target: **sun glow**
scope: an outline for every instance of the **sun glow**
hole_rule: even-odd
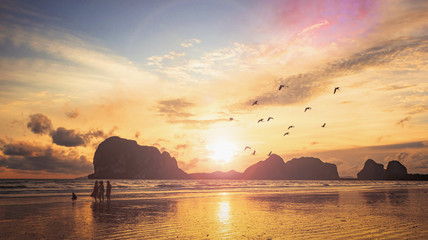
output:
[[[209,157],[214,160],[219,162],[220,163],[224,164],[230,162],[234,156],[236,156],[238,149],[234,143],[226,141],[218,141],[207,145],[206,148],[210,153]]]

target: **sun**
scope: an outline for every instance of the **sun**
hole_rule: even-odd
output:
[[[206,148],[210,153],[209,157],[214,160],[222,164],[225,164],[230,162],[233,158],[233,157],[237,155],[237,149],[238,149],[234,143],[227,141],[223,140],[225,141],[217,141],[210,144],[206,145]]]

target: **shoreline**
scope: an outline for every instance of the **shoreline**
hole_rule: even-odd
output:
[[[0,238],[9,239],[133,239],[157,238],[164,239],[178,238],[191,239],[216,239],[220,238],[241,239],[276,239],[291,238],[295,239],[350,238],[428,238],[428,226],[424,223],[428,216],[428,208],[425,203],[428,199],[428,187],[398,187],[393,188],[333,190],[322,191],[278,192],[253,193],[253,192],[234,193],[220,192],[214,195],[200,196],[196,193],[191,197],[175,197],[147,199],[115,199],[113,194],[111,202],[94,203],[90,197],[80,198],[76,201],[43,203],[0,205]]]

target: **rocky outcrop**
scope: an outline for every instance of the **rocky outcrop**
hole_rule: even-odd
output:
[[[385,169],[383,164],[379,164],[374,161],[375,160],[369,159],[365,162],[365,164],[363,168],[357,175],[358,179],[361,180],[384,180],[386,177]]]
[[[320,159],[308,157],[296,158],[284,163],[283,159],[277,155],[273,154],[266,159],[266,160],[256,163],[245,170],[243,174],[243,179],[278,179],[301,180],[328,180],[339,179],[336,165],[322,162]]]
[[[402,164],[398,161],[394,160],[389,162],[385,171],[384,166],[385,165],[376,163],[374,160],[370,159],[366,161],[363,169],[357,174],[359,180],[403,180],[420,181],[424,181],[428,180],[428,174],[407,174],[407,168]]]
[[[391,180],[405,180],[409,177],[407,177],[408,173],[407,172],[407,168],[398,161],[394,160],[395,161],[390,161],[387,166],[386,173],[386,179]]]
[[[242,173],[232,170],[231,170],[227,172],[218,171],[210,173],[193,173],[189,174],[190,178],[193,179],[222,179],[226,180],[235,179],[241,179],[242,177]]]
[[[320,159],[311,157],[303,157],[299,158],[295,158],[285,163],[285,168],[286,166],[285,173],[286,179],[303,180],[332,180],[339,179],[337,168],[336,164],[326,163],[322,162]]]
[[[169,152],[161,152],[155,147],[138,145],[136,141],[115,137],[110,137],[102,142],[98,147],[95,153],[93,161],[94,169],[94,174],[89,175],[88,178],[133,179],[183,179],[188,178],[188,174],[178,168],[176,159],[170,156]]]
[[[252,165],[246,169],[243,173],[243,179],[257,179],[268,180],[285,179],[285,164],[282,158],[275,154],[271,154],[267,159],[263,161],[259,161],[258,163]]]

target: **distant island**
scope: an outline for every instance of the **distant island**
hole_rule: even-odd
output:
[[[295,158],[286,162],[279,156],[275,154],[271,154],[266,160],[258,162],[250,166],[242,173],[233,170],[226,172],[217,171],[210,173],[187,173],[180,169],[175,158],[170,156],[168,152],[160,152],[156,147],[148,146],[139,146],[135,140],[128,140],[116,136],[105,139],[97,148],[93,158],[94,169],[94,173],[88,176],[89,179],[208,179],[253,180],[340,180],[338,173],[336,164],[326,163],[317,158],[307,157]],[[370,159],[366,161],[363,169],[358,174],[358,180],[428,180],[428,175],[416,174],[408,174],[406,169],[402,164],[397,161],[391,161],[385,171],[383,164],[378,164]]]
[[[358,180],[428,180],[428,174],[407,174],[407,168],[402,164],[398,161],[394,160],[389,162],[386,169],[385,169],[383,164],[376,163],[373,159],[368,159],[365,163],[363,169],[357,174]]]

